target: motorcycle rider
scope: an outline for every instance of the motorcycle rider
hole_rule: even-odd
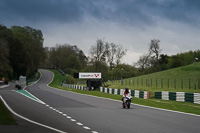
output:
[[[123,95],[122,100],[123,102],[124,97],[127,97],[125,96],[129,94],[129,90],[128,87],[126,87]]]

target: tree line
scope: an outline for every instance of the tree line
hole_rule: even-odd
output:
[[[123,71],[124,77],[131,77],[135,75],[134,71],[130,72],[130,70],[133,70],[133,66],[124,64],[121,64],[121,60],[122,58],[126,53],[126,49],[124,49],[122,45],[106,42],[102,39],[97,39],[96,43],[90,47],[89,52],[89,56],[86,56],[83,51],[79,49],[76,45],[73,46],[69,44],[58,44],[54,47],[50,48],[45,48],[46,58],[44,64],[43,62],[43,66],[48,67],[56,67],[61,69],[67,74],[73,75],[73,73],[80,72],[101,72],[103,76],[103,78],[107,79],[111,79],[111,75],[119,76],[120,78],[122,69],[123,67]]]
[[[27,26],[26,27],[14,26],[10,27],[12,28],[7,28],[6,26],[2,25],[0,25],[0,78],[4,77],[6,80],[17,79],[21,75],[30,77],[35,74],[36,71],[41,62],[45,59],[45,52],[43,46],[43,35],[41,31]]]
[[[72,46],[73,45],[66,44],[60,45],[62,44],[58,44],[54,47],[50,48],[47,47],[45,48],[46,58],[43,64],[41,64],[45,67],[56,68],[54,67],[62,69],[65,73],[72,75],[74,74],[72,73],[78,72],[85,68],[87,65],[87,60],[88,60],[83,51],[79,49],[76,45]]]
[[[161,41],[158,39],[152,39],[148,45],[148,51],[139,57],[139,59],[136,64],[133,65],[125,64],[121,62],[127,51],[121,44],[116,44],[112,42],[107,42],[102,39],[97,39],[94,45],[90,46],[89,53],[87,57],[84,52],[75,45],[65,44],[58,44],[54,47],[48,48],[50,47],[43,48],[43,35],[41,30],[35,29],[27,26],[23,27],[17,26],[12,26],[10,29],[3,25],[0,25],[0,78],[5,77],[9,80],[10,79],[17,79],[21,75],[31,77],[36,73],[39,66],[55,68],[59,68],[63,70],[66,74],[72,75],[76,72],[101,72],[104,79],[112,80],[113,79],[128,78],[141,75],[165,70],[182,66],[190,64],[196,62],[200,57],[200,50],[184,52],[185,53],[179,53],[175,55],[169,56],[166,54],[162,54],[162,50],[160,44]]]

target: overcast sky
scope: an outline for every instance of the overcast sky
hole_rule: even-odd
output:
[[[42,30],[44,37],[44,46],[52,47],[58,44],[62,44],[67,43],[73,45],[77,45],[87,56],[90,46],[94,45],[97,39],[103,39],[107,42],[112,42],[118,44],[122,44],[127,51],[127,55],[124,57],[122,62],[132,64],[137,61],[140,55],[148,52],[148,45],[152,39],[160,39],[160,46],[162,50],[162,54],[166,54],[170,55],[188,51],[200,49],[200,0],[0,0],[0,23],[8,27],[15,25],[22,26],[28,26]]]

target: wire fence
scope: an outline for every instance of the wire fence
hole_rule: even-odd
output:
[[[132,79],[115,80],[109,81],[113,83],[122,84],[123,82],[123,85],[134,86],[138,87],[138,86],[142,87],[146,87],[161,88],[165,88],[182,89],[192,89],[197,90],[195,89],[200,89],[200,78],[194,79],[195,78],[179,79],[173,78],[175,79],[169,78],[148,78],[145,79],[141,78],[130,78]]]

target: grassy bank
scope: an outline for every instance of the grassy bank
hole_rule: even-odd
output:
[[[182,92],[187,92],[200,93],[200,62],[198,63],[193,64],[186,66],[177,68],[159,72],[145,75],[131,78],[123,80],[123,85],[121,85],[121,81],[119,80],[114,81],[116,82],[107,82],[107,83],[109,86],[109,88],[119,88],[117,89],[128,87],[131,89],[140,90],[144,90],[153,92],[160,91]]]
[[[195,114],[199,114],[200,116],[200,105],[191,103],[187,103],[174,101],[170,101],[154,99],[150,99],[146,100],[147,99],[136,98],[134,97],[132,102],[138,104],[143,105],[160,108],[164,109],[175,110],[173,111],[178,111]],[[57,71],[56,70],[52,70],[50,71],[54,72],[54,79],[52,83],[50,85],[51,87],[55,87],[56,88],[79,93],[90,95],[107,98],[118,100],[121,100],[122,96],[118,95],[108,94],[97,91],[85,91],[73,89],[68,88],[64,87],[61,87],[61,82],[62,82],[64,77]]]
[[[53,81],[49,84],[49,86],[57,88],[60,87],[62,82],[65,78],[66,77],[61,74],[60,73],[60,72],[56,70],[50,69],[49,71],[53,72],[54,73],[54,77]]]
[[[0,101],[0,125],[16,125],[17,124],[15,120],[14,119],[11,114],[5,106],[1,100]]]

